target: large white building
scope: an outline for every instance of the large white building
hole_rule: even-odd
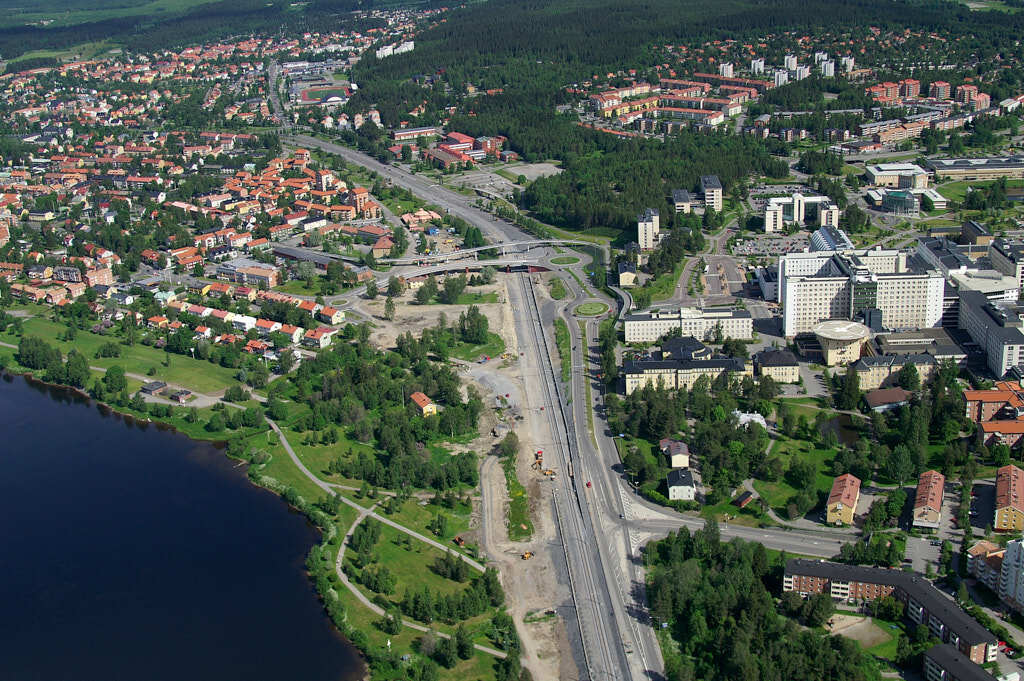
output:
[[[1015,305],[990,301],[983,292],[971,290],[960,290],[958,327],[970,336],[973,342],[979,346],[985,355],[988,368],[996,377],[1001,377],[1014,367],[1024,364],[1024,333],[1022,327],[1021,310]]]
[[[824,251],[786,254],[779,259],[779,295],[783,310],[783,331],[787,337],[811,331],[819,322],[832,319],[852,319],[868,310],[876,309],[881,312],[883,328],[891,330],[926,328],[938,326],[942,316],[945,281],[939,270],[908,267],[908,253],[904,251],[874,249],[861,251]]]
[[[1024,541],[1017,539],[1007,543],[1001,566],[998,588],[998,593],[1001,599],[1019,611],[1024,611]]]
[[[875,186],[908,189],[926,188],[928,184],[928,173],[918,165],[907,163],[882,163],[884,164],[870,165],[866,166],[866,176],[869,183]]]
[[[788,197],[774,197],[769,199],[765,206],[764,220],[765,232],[770,233],[782,231],[786,223],[793,223],[802,225],[808,222],[812,222],[818,226],[839,227],[840,210],[828,196],[806,196],[800,193],[795,193]]]
[[[669,332],[679,330],[682,336],[691,336],[700,340],[711,340],[716,334],[716,330],[720,329],[723,338],[730,337],[735,339],[748,340],[753,338],[753,320],[749,311],[729,307],[713,309],[683,308],[672,310],[655,310],[627,315],[624,319],[625,343],[647,343],[656,341]]]
[[[638,243],[641,250],[652,250],[657,244],[660,239],[660,219],[659,212],[654,209],[648,209],[638,217]]]
[[[1018,280],[1018,289],[1024,291],[1024,242],[1007,240],[1003,238],[994,240],[990,245],[989,252],[990,261],[995,269]]]

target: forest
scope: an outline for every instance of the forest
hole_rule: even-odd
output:
[[[687,528],[647,547],[645,558],[651,574],[648,594],[655,623],[665,623],[675,646],[664,646],[667,678],[673,681],[753,679],[772,681],[815,681],[826,678],[859,681],[881,678],[875,662],[851,639],[827,635],[818,627],[831,614],[831,600],[813,598],[799,604],[806,629],[793,619],[782,616],[775,600],[780,584],[780,566],[773,567],[763,545],[736,540],[722,543],[717,524],[713,520],[691,535]]]

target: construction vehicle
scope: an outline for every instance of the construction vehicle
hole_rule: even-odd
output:
[[[556,476],[556,472],[554,470],[550,469],[546,469],[542,471],[543,476],[544,475],[553,478]]]
[[[458,546],[460,547],[464,547],[465,545],[465,541],[461,536],[457,536],[453,538],[453,543]]]
[[[525,551],[521,556],[522,560],[529,560],[534,556],[533,552],[529,551]]]

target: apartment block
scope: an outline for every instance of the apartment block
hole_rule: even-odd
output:
[[[996,638],[921,575],[892,569],[858,566],[806,559],[792,559],[787,562],[783,585],[784,591],[794,591],[806,596],[823,592],[846,602],[871,601],[891,594],[905,604],[905,617],[914,624],[924,624],[941,642],[949,644],[962,655],[977,665],[996,660],[998,650]]]
[[[980,540],[967,550],[967,567],[968,573],[987,586],[1005,600],[1001,586],[1004,558],[1007,550],[994,543],[986,540]],[[1024,582],[1020,586],[1024,590]]]
[[[648,209],[637,218],[638,242],[641,250],[650,250],[654,249],[660,239],[660,219],[659,212],[655,209]]]
[[[712,208],[717,212],[723,211],[723,187],[718,177],[714,175],[706,175],[701,177],[700,182],[700,190],[706,207]]]
[[[970,659],[954,646],[947,643],[934,646],[924,652],[924,672],[926,681],[994,681],[995,679],[988,671]]]
[[[996,478],[996,497],[993,529],[999,532],[1014,531],[1018,532],[1024,530],[1024,471],[1012,464],[998,468]]]
[[[929,87],[929,97],[936,99],[945,100],[950,99],[951,93],[951,87],[949,83],[944,81],[934,81]]]
[[[997,587],[995,590],[1003,601],[1019,612],[1024,612],[1024,542],[1019,539],[1008,542],[1005,549],[1002,553]],[[985,557],[998,555],[995,549]]]
[[[920,476],[916,491],[913,510],[913,527],[930,530],[938,529],[942,512],[945,476],[934,470],[924,471]]]
[[[749,341],[753,336],[753,318],[747,310],[730,308],[681,308],[674,310],[655,310],[627,315],[624,319],[625,343],[646,343],[655,342],[669,332],[679,330],[683,336],[691,336],[700,340],[711,340],[719,330],[723,338],[729,337]]]

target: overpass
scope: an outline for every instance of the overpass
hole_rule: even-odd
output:
[[[502,257],[514,253],[523,253],[534,248],[557,245],[574,246],[594,246],[595,244],[586,241],[551,239],[545,240],[533,240],[494,244],[467,249],[462,249],[448,253],[432,255],[423,255],[394,258],[381,258],[376,261],[382,264],[400,265],[405,264],[419,264],[435,262],[445,262],[470,257],[477,258],[480,252],[491,250],[498,251]]]
[[[499,259],[495,260],[449,263],[442,263],[430,265],[415,269],[405,271],[398,275],[406,279],[448,272],[478,271],[485,267],[490,267],[507,272],[516,271],[531,271],[535,268],[548,269],[536,259]],[[379,287],[386,288],[391,275],[387,277],[377,281]]]

